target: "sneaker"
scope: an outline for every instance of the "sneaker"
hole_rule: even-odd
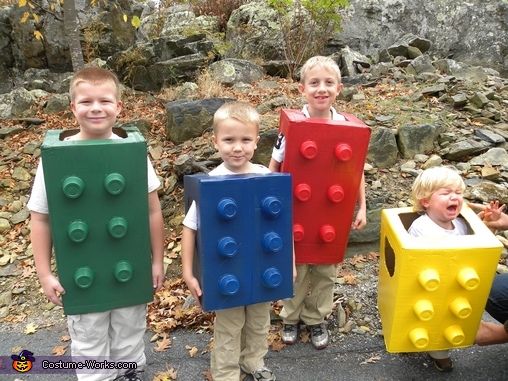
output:
[[[326,348],[329,342],[329,337],[328,332],[326,328],[322,322],[321,324],[313,325],[308,326],[310,330],[311,336],[311,341],[313,345],[316,349],[322,349]]]
[[[298,326],[295,324],[285,324],[283,325],[282,334],[282,339],[283,343],[290,345],[295,344],[297,340],[298,336]]]
[[[276,381],[276,377],[275,376],[271,370],[265,367],[262,367],[262,368],[251,373],[252,376],[255,381]]]
[[[119,381],[143,381],[145,380],[140,373],[142,372],[141,370],[131,369],[130,369],[123,374],[117,377],[112,381],[114,381],[118,380]]]
[[[449,358],[440,359],[436,359],[432,358],[433,363],[436,369],[441,372],[451,372],[453,369],[453,364],[451,358],[447,357]]]

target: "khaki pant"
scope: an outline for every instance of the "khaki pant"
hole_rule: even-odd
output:
[[[107,361],[107,362],[120,361],[136,362],[138,369],[143,369],[146,364],[146,358],[144,352],[144,335],[146,328],[146,304],[115,309],[103,312],[77,315],[68,315],[67,320],[69,333],[72,340],[71,345],[71,354],[75,362],[82,362],[87,359],[93,358],[100,362]],[[97,370],[83,369],[77,371],[78,381],[96,381],[111,380],[123,373],[128,369],[103,369]]]
[[[267,336],[270,325],[270,302],[257,304],[226,309],[217,311],[214,326],[214,349],[211,355],[211,373],[214,381],[240,381],[240,368],[249,373],[264,367],[264,357],[268,350]]]
[[[314,325],[323,323],[326,317],[332,312],[333,306],[333,290],[336,277],[336,264],[324,265],[314,265],[304,264],[302,265],[296,265],[297,275],[294,286],[295,297],[283,301],[283,308],[280,314],[284,324],[297,324],[301,320],[307,325]]]

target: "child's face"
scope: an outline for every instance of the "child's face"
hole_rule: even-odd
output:
[[[215,148],[217,149],[226,167],[234,173],[246,173],[250,166],[250,161],[254,154],[259,138],[256,126],[251,124],[245,124],[235,119],[229,118],[217,124],[216,133],[213,138]]]
[[[80,137],[83,139],[108,139],[111,135],[112,129],[116,121],[116,119],[122,108],[122,102],[117,100],[117,90],[113,81],[105,81],[101,83],[82,82],[77,85],[74,90],[74,99],[71,103],[71,108],[73,113],[77,120],[80,127]]]
[[[343,85],[339,81],[336,73],[331,70],[319,66],[315,66],[306,73],[304,82],[299,84],[299,91],[305,96],[308,106],[309,112],[311,117],[328,115],[329,119],[331,116],[329,111],[333,104]]]
[[[439,225],[445,228],[451,228],[451,221],[456,218],[457,218],[460,213],[463,203],[463,198],[462,189],[451,186],[438,188],[429,198],[425,198],[421,202],[428,216]]]

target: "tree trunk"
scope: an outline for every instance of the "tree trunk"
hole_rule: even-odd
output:
[[[69,48],[73,70],[75,72],[84,67],[84,60],[80,42],[80,35],[77,14],[74,0],[65,0],[63,5],[64,13],[64,29]]]

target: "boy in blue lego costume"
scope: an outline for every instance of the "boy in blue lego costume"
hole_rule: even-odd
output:
[[[128,361],[137,363],[137,369],[119,371],[115,369],[89,370],[77,373],[78,380],[141,380],[140,372],[146,365],[143,336],[146,328],[146,301],[136,305],[124,304],[119,308],[102,305],[88,313],[68,314],[68,328],[72,340],[71,349],[73,357],[92,358],[102,361]],[[115,74],[102,68],[89,67],[76,72],[71,81],[71,108],[79,126],[79,132],[66,138],[70,146],[66,150],[86,146],[107,145],[105,140],[122,139],[112,131],[122,107],[120,99],[120,84]],[[55,212],[55,205],[48,207],[48,200],[53,196],[46,190],[59,184],[45,184],[45,176],[51,172],[49,167],[44,174],[42,164],[39,163],[28,207],[31,212],[31,238],[37,272],[43,291],[52,303],[62,305],[61,295],[66,292],[60,280],[51,272],[51,255],[53,242],[57,243],[54,223],[58,218],[53,213],[50,226],[49,213]],[[129,233],[149,234],[145,252],[133,252],[134,256],[149,256],[151,251],[151,266],[147,258],[148,270],[151,274],[151,286],[149,273],[145,279],[148,281],[147,289],[158,290],[162,285],[164,276],[163,269],[163,219],[157,192],[160,183],[151,165],[147,160],[147,178],[142,176],[146,184],[137,184],[145,189],[141,194],[143,202],[148,202],[145,224],[146,231],[129,231]],[[78,243],[86,237],[86,229],[77,229],[68,237],[73,241]],[[128,281],[131,274],[137,280],[139,273],[139,269],[126,270],[127,278],[117,272],[117,280]],[[108,167],[111,161],[98,158],[100,168],[96,166],[91,170],[98,173]],[[99,249],[100,252],[88,253],[91,261],[98,256],[122,254]],[[56,246],[57,266],[62,255],[75,257],[79,246],[76,251],[60,252]],[[66,195],[79,198],[79,194],[72,193],[79,188],[79,182],[74,182]],[[127,225],[113,226],[111,235],[116,236],[120,227],[120,233],[125,232]],[[111,290],[105,289],[95,295],[98,300]],[[104,182],[106,189],[112,184],[111,193],[117,193],[113,183]],[[92,194],[93,189],[82,187],[83,194]],[[83,161],[76,157],[76,168],[82,168]],[[92,282],[93,272],[81,279]],[[79,309],[79,301],[72,300],[72,305]],[[73,210],[60,210],[61,214],[70,214]],[[90,231],[100,227],[90,224]],[[88,284],[81,284],[81,288],[87,288]],[[145,160],[146,156],[141,155],[140,159]],[[98,268],[97,272],[108,270]],[[97,205],[98,213],[102,206]],[[146,190],[148,197],[143,196]],[[72,162],[64,165],[72,166]],[[59,268],[59,273],[65,270]]]
[[[214,381],[239,381],[241,372],[249,373],[257,380],[276,380],[271,370],[265,367],[264,358],[268,350],[267,336],[270,325],[270,302],[263,302],[244,306],[223,309],[216,311],[216,317],[214,325],[214,349],[211,356],[211,370]],[[259,116],[255,109],[246,104],[237,102],[223,104],[215,113],[213,122],[214,134],[214,144],[224,162],[208,174],[212,176],[242,174],[270,174],[268,168],[250,162],[257,147],[259,127]],[[193,270],[196,235],[198,227],[198,215],[196,205],[193,201],[183,223],[182,253],[183,277],[190,291],[197,301],[202,295],[202,286]],[[202,224],[205,230],[208,222],[204,220]]]

